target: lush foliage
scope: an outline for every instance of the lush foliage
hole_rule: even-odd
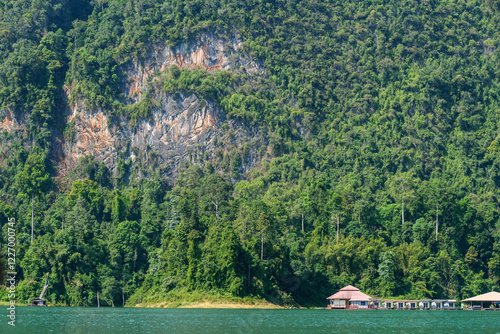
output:
[[[94,305],[97,290],[107,304],[136,303],[140,294],[159,301],[173,291],[215,291],[236,296],[260,296],[282,304],[324,304],[324,298],[343,285],[354,284],[370,294],[417,297],[464,297],[500,288],[500,214],[499,53],[500,14],[497,1],[271,1],[142,0],[138,1],[0,1],[0,110],[12,110],[27,117],[29,126],[25,134],[2,134],[0,174],[0,218],[14,214],[17,218],[22,299],[33,297],[40,290],[44,273],[50,272],[49,301],[74,305]],[[212,72],[172,68],[158,76],[163,90],[172,95],[184,90],[220,104],[228,118],[260,129],[266,140],[236,148],[231,142],[220,143],[214,159],[193,159],[173,186],[156,173],[148,180],[138,178],[137,168],[121,160],[114,174],[88,156],[65,182],[51,179],[51,129],[59,127],[63,85],[72,86],[72,100],[81,99],[112,114],[127,113],[131,118],[146,117],[156,102],[150,94],[137,104],[125,106],[120,95],[121,70],[132,60],[144,60],[152,43],[167,41],[171,46],[195,40],[202,31],[230,38],[237,33],[245,43],[241,51],[259,61],[267,71],[263,77],[250,76],[241,70]],[[36,240],[29,244],[32,193],[35,197]],[[248,174],[242,174],[252,148],[258,152],[258,162]]]

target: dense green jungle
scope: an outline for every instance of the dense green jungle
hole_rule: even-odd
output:
[[[139,301],[162,302],[174,296],[213,295],[230,300],[263,299],[285,306],[326,306],[326,298],[349,283],[370,295],[412,298],[463,298],[500,289],[500,59],[496,49],[500,42],[500,0],[343,0],[33,0],[0,0],[0,124],[11,110],[23,126],[0,134],[0,173],[1,275],[7,270],[8,218],[16,218],[17,301],[24,302],[39,295],[48,272],[50,284],[45,297],[51,305],[97,306],[96,293],[100,293],[101,305],[135,305]],[[165,42],[170,47],[194,41],[205,33],[228,39],[238,35],[242,42],[241,53],[257,61],[265,70],[263,75],[253,75],[242,69],[210,71],[172,66],[154,76],[165,94],[193,93],[220,106],[229,121],[257,128],[263,139],[236,146],[229,139],[218,144],[214,157],[194,156],[179,167],[175,178],[167,178],[155,162],[136,164],[122,155],[115,170],[88,155],[66,176],[58,174],[56,140],[70,140],[75,128],[63,117],[64,108],[82,100],[88,108],[105,111],[111,118],[126,117],[131,125],[150,116],[155,94],[146,93],[137,104],[127,104],[119,87],[126,65],[146,58],[152,44]],[[249,149],[259,152],[257,160],[247,172]],[[0,299],[8,300],[6,288],[1,288]],[[34,240],[30,239],[33,204]]]

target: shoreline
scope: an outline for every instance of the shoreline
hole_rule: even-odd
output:
[[[10,306],[10,302],[8,301],[0,301],[0,306]],[[25,303],[17,303],[17,301],[14,305],[17,307],[18,306],[27,306],[27,304]]]
[[[161,294],[155,291],[151,291],[148,293],[142,293],[142,299],[140,291],[136,291],[125,305],[127,307],[179,308],[218,309],[285,309],[289,306],[284,306],[265,299],[261,297],[251,296],[240,297],[221,293],[214,291],[189,291],[180,289],[178,290],[172,290],[166,294]]]
[[[229,301],[223,299],[212,301],[203,300],[199,301],[179,300],[174,300],[158,302],[143,302],[142,305],[139,303],[131,305],[127,305],[124,307],[116,307],[119,308],[162,308],[205,309],[286,309],[289,307],[282,306],[264,301],[247,302],[239,301]],[[47,307],[83,307],[81,306],[73,306],[58,304],[53,305],[47,305]],[[6,306],[10,305],[10,301],[0,301],[0,307]],[[16,303],[15,306],[27,306],[27,303]],[[97,306],[82,306],[92,308]],[[106,308],[112,306],[101,306]]]
[[[191,309],[287,309],[287,307],[282,306],[266,302],[247,303],[241,302],[231,302],[222,300],[220,301],[201,301],[197,302],[179,301],[168,301],[153,303],[142,303],[142,305],[138,303],[130,307],[139,308],[168,308]]]

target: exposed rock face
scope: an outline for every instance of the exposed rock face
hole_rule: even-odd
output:
[[[56,161],[58,176],[66,176],[79,162],[80,158],[92,154],[96,161],[105,163],[113,173],[120,157],[140,166],[159,166],[164,174],[175,178],[178,166],[184,161],[193,160],[191,155],[196,155],[199,163],[201,156],[210,159],[214,156],[218,141],[230,130],[231,134],[230,147],[238,147],[260,136],[258,130],[226,120],[223,110],[213,101],[206,101],[194,94],[183,92],[170,96],[161,90],[157,90],[152,97],[157,103],[147,119],[138,119],[134,125],[125,117],[111,119],[107,111],[101,109],[93,110],[86,107],[83,102],[78,101],[65,112],[67,123],[73,126],[71,138],[65,138],[54,129],[53,157]],[[155,71],[160,72],[175,64],[181,68],[203,67],[209,71],[220,70],[243,70],[249,73],[264,74],[263,68],[257,63],[238,54],[242,43],[236,38],[225,40],[206,34],[192,44],[180,44],[171,50],[166,44],[154,46],[144,62],[133,61],[122,70],[123,78],[122,88],[125,98],[125,103],[132,104],[140,101],[142,92]],[[10,132],[24,128],[25,120],[17,120],[14,114],[8,110],[0,110],[0,128]],[[247,148],[248,159],[244,159],[241,169],[245,171],[251,168],[258,160],[257,149]],[[70,96],[70,88],[66,86],[66,95]],[[220,128],[224,124],[225,131]]]
[[[136,61],[131,62],[125,70],[126,76],[124,81],[123,90],[125,97],[137,102],[141,95],[141,89],[145,84],[148,78],[152,76],[155,71],[161,72],[174,64],[181,68],[185,68],[192,69],[198,67],[204,68],[209,71],[222,70],[237,70],[244,69],[247,73],[258,74],[264,74],[264,68],[258,63],[238,53],[242,45],[241,41],[236,37],[224,40],[213,36],[209,34],[203,34],[198,41],[191,43],[182,43],[171,49],[166,44],[154,45],[143,64]]]
[[[4,130],[8,132],[12,132],[16,130],[21,130],[24,128],[23,125],[27,121],[24,119],[18,120],[14,112],[7,108],[5,109],[0,109],[0,129]]]
[[[164,96],[161,104],[152,111],[152,115],[146,119],[139,119],[136,126],[130,128],[126,119],[119,119],[115,124],[111,123],[109,118],[102,110],[92,111],[78,105],[73,108],[73,112],[69,119],[75,125],[75,135],[72,142],[66,142],[64,146],[65,160],[65,170],[69,170],[76,166],[80,158],[86,155],[94,155],[96,161],[103,161],[112,170],[116,167],[119,152],[125,152],[124,157],[144,162],[148,162],[148,155],[154,155],[159,165],[164,165],[168,162],[167,173],[171,175],[179,164],[187,159],[188,152],[198,145],[205,150],[213,151],[215,138],[219,130],[219,125],[224,121],[224,117],[220,109],[215,103],[202,101],[194,94],[178,94],[176,97]]]
[[[227,126],[233,132],[232,144],[236,147],[246,142],[251,138],[259,137],[258,131],[233,122],[227,122],[223,111],[214,101],[205,101],[193,94],[181,93],[175,96],[167,95],[163,92],[157,92],[152,98],[160,102],[147,119],[139,119],[135,126],[130,127],[127,119],[122,118],[112,123],[104,110],[87,110],[82,103],[77,103],[72,109],[67,122],[74,122],[75,135],[72,141],[64,143],[63,156],[63,165],[59,169],[63,174],[75,167],[81,157],[92,154],[97,161],[104,161],[111,171],[115,170],[120,152],[124,159],[130,158],[134,163],[161,166],[166,175],[175,177],[177,168],[183,161],[191,160],[191,154],[206,154],[209,159],[213,157],[217,141],[223,137],[222,124],[226,122]],[[171,49],[165,44],[154,46],[145,60],[141,63],[133,60],[123,71],[124,75],[122,89],[127,103],[137,103],[141,98],[142,92],[155,71],[160,72],[175,64],[181,68],[203,67],[209,71],[221,70],[242,70],[259,75],[264,73],[263,68],[257,63],[238,54],[242,42],[236,38],[225,40],[205,34],[196,42],[189,44],[183,43]],[[252,150],[250,158],[246,160],[242,167],[244,171],[250,169],[256,162],[256,151]]]

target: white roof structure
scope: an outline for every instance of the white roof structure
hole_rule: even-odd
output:
[[[475,301],[480,302],[500,302],[500,293],[498,292],[493,291],[488,293],[483,294],[470,298],[462,300],[462,302],[471,302]]]

